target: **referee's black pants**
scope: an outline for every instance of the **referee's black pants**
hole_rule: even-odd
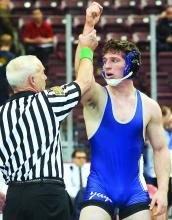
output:
[[[5,206],[3,213],[3,220],[70,220],[70,200],[68,195],[64,187],[56,184],[46,183],[35,183],[37,184],[19,185],[15,185],[9,186],[7,193]]]

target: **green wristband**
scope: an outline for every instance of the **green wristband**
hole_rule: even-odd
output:
[[[93,58],[93,53],[91,49],[89,48],[82,48],[80,51],[80,60],[84,59],[85,58],[90,59],[92,62]]]

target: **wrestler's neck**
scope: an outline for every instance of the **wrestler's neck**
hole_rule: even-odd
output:
[[[116,86],[112,86],[108,85],[108,88],[111,93],[112,94],[116,96],[129,96],[135,94],[136,88],[135,88],[132,80],[124,80],[124,81],[120,83],[120,84]]]

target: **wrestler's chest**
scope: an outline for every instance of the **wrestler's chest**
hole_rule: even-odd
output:
[[[125,122],[131,120],[134,116],[136,112],[136,105],[135,100],[118,100],[117,102],[117,100],[112,102],[112,111],[115,118],[122,122]]]

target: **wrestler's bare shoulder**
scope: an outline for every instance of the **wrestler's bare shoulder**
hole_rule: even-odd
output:
[[[143,102],[143,104],[146,115],[153,116],[157,114],[157,117],[161,112],[161,110],[159,104],[156,102],[158,101],[156,101],[145,94],[143,93],[141,93]]]

